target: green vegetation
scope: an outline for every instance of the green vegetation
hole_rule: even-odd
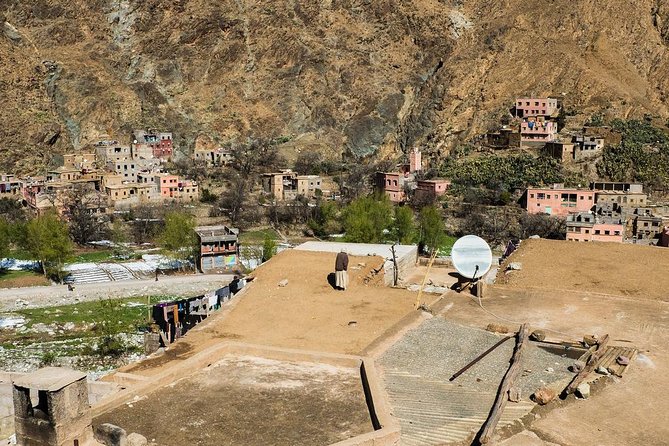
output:
[[[324,201],[326,202],[321,202],[315,210],[312,217],[308,222],[308,226],[314,233],[317,237],[323,237],[338,233],[342,231],[342,227],[339,215],[339,207],[337,203],[332,201]]]
[[[8,254],[10,245],[10,227],[8,222],[4,218],[0,218],[0,258],[4,258]]]
[[[420,247],[429,252],[434,252],[435,250],[439,250],[446,245],[447,237],[445,232],[444,221],[443,217],[439,209],[434,206],[427,206],[420,210],[419,218],[420,238]]]
[[[394,219],[392,225],[392,232],[394,240],[401,244],[411,244],[414,240],[416,231],[413,219],[414,217],[413,212],[409,206],[399,206],[394,208]]]
[[[114,258],[115,254],[113,250],[95,250],[93,251],[88,251],[84,252],[76,253],[68,260],[72,262],[80,263],[91,262],[103,262],[111,260]]]
[[[390,227],[392,222],[391,217],[393,213],[392,205],[386,196],[384,195],[377,198],[370,196],[359,198],[351,202],[348,207],[344,210],[344,228],[346,232],[346,240],[350,242],[365,243],[380,243],[384,241],[384,231]]]
[[[194,231],[195,225],[195,217],[186,213],[177,211],[168,213],[165,217],[165,225],[162,233],[160,237],[160,242],[162,246],[169,255],[175,258],[182,259],[188,259],[195,255],[198,249],[198,240]]]
[[[265,262],[271,259],[277,252],[277,245],[275,240],[268,234],[265,237],[262,248],[262,262]]]
[[[267,237],[271,237],[273,239],[279,239],[278,233],[272,228],[268,228],[266,229],[258,230],[241,232],[239,238],[240,244],[259,244],[264,242]]]
[[[45,276],[50,275],[60,279],[62,268],[66,260],[72,253],[72,242],[69,237],[67,226],[53,213],[47,213],[36,218],[28,222],[25,227],[25,235],[22,240],[24,249],[32,256],[31,258],[36,259],[40,262],[42,271]]]
[[[605,148],[602,159],[597,165],[599,175],[614,181],[640,181],[649,189],[660,190],[666,189],[669,182],[669,138],[664,130],[654,127],[650,122],[634,120],[614,120],[610,123],[614,129],[622,132],[622,141],[620,145]]]
[[[455,186],[454,191],[461,191],[463,187],[477,187],[482,186],[492,189],[500,189],[509,191],[525,188],[529,185],[541,185],[564,182],[569,179],[558,160],[548,157],[537,157],[527,154],[519,154],[508,156],[492,155],[475,158],[467,158],[449,157],[441,168],[441,175],[447,178],[451,178]]]

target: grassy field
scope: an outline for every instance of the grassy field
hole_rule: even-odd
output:
[[[239,237],[240,243],[249,244],[260,244],[264,241],[266,236],[268,236],[275,240],[279,240],[280,238],[276,231],[271,228],[266,228],[268,229],[250,231],[246,232],[241,232]]]
[[[74,255],[70,262],[75,263],[90,263],[103,262],[113,260],[114,254],[112,250],[94,250],[92,251],[84,251],[76,253]]]
[[[0,271],[0,288],[12,288],[36,286],[45,286],[50,285],[50,281],[41,274],[37,272],[24,270],[15,271],[11,270]]]

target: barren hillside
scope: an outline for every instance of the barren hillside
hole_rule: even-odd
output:
[[[592,0],[558,0],[530,5],[519,0],[379,0],[362,2],[347,0],[278,0],[270,2],[251,0],[0,0],[0,97],[4,98],[0,113],[0,168],[37,169],[53,153],[77,149],[103,135],[126,137],[132,126],[153,125],[174,129],[183,152],[190,151],[198,135],[207,135],[220,142],[249,135],[289,136],[297,146],[302,141],[358,155],[397,152],[419,142],[437,150],[490,126],[518,94],[562,95],[567,106],[580,108],[584,115],[604,108],[620,116],[650,114],[669,116],[666,99],[669,86],[669,1],[599,2]]]

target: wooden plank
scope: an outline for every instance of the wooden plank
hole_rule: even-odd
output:
[[[529,337],[529,330],[530,328],[528,324],[523,324],[518,332],[516,346],[512,357],[510,361],[510,365],[505,375],[501,384],[491,411],[478,436],[478,444],[485,444],[489,442],[500,419],[509,397],[509,392],[514,386],[517,377],[522,369],[522,357],[523,351]]]
[[[515,336],[513,335],[509,335],[499,340],[496,344],[495,344],[484,352],[471,361],[461,369],[452,375],[449,379],[449,381],[453,381],[463,373],[467,371],[467,370],[493,351],[509,339]]]
[[[588,375],[594,371],[601,359],[607,351],[606,347],[609,340],[609,336],[607,333],[597,344],[598,348],[590,357],[586,365],[574,378],[571,382],[564,390],[561,395],[563,398],[570,394],[574,393],[577,387],[586,379]]]

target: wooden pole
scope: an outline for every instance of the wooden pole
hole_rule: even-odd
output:
[[[577,374],[571,382],[564,390],[561,396],[563,398],[570,394],[574,393],[576,389],[595,368],[600,359],[604,354],[605,348],[609,340],[609,335],[605,334],[597,344],[597,349],[590,357],[587,362],[585,367]]]
[[[523,324],[518,332],[517,337],[516,346],[507,371],[500,386],[495,402],[486,421],[480,431],[478,437],[478,444],[485,444],[489,442],[502,415],[505,406],[509,398],[509,392],[514,386],[515,381],[522,368],[521,360],[524,347],[527,343],[530,328],[528,324]]]
[[[427,270],[424,277],[420,288],[417,297],[415,308],[416,309],[420,308],[420,299],[422,295],[423,290],[433,263],[437,255],[438,251],[436,248],[433,252],[428,265]]]
[[[509,339],[516,335],[508,335],[500,340],[495,344],[477,357],[461,369],[452,375],[449,379],[449,381],[453,381],[463,373],[497,348]]]

